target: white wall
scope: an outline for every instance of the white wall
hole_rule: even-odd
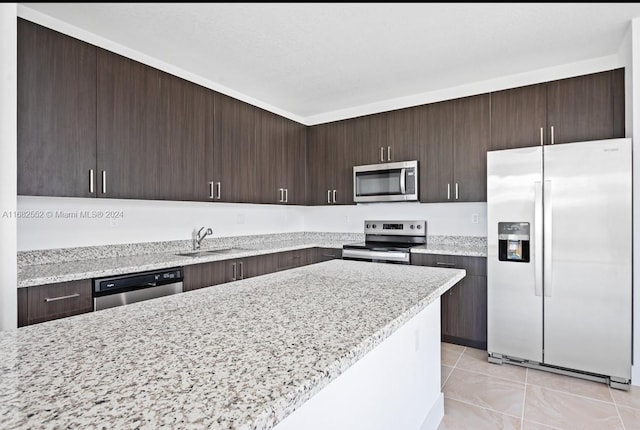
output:
[[[427,220],[427,235],[445,235],[486,236],[487,227],[486,216],[486,203],[431,203],[404,202],[400,203],[369,203],[346,206],[324,206],[307,208],[304,220],[306,231],[330,231],[362,233],[364,220],[390,219],[399,220]]]
[[[16,3],[1,3],[0,8],[0,211],[11,213],[16,210],[17,156],[17,89],[16,85],[17,65],[17,50]],[[0,330],[8,330],[17,327],[17,300],[16,219],[11,216],[7,217],[0,214]]]
[[[184,202],[111,199],[35,197],[19,196],[17,204],[21,216],[17,222],[18,251],[99,245],[178,240],[190,240],[193,228],[205,226],[213,229],[214,237],[293,232],[304,231],[304,207],[293,206],[213,203],[209,202]],[[96,214],[83,218],[80,213],[87,212]],[[107,218],[110,214],[118,217]]]

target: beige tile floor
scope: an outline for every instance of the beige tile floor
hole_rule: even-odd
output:
[[[605,384],[506,364],[500,365],[488,363],[486,351],[445,343],[441,344],[442,384],[445,401],[445,415],[438,430],[492,430],[496,429],[531,430],[561,429],[566,430],[640,430],[640,387],[632,386],[629,392],[611,389]]]

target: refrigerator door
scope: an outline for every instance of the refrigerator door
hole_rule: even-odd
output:
[[[543,341],[542,336],[542,244],[542,147],[487,152],[487,178],[488,256],[487,261],[488,301],[487,306],[488,318],[487,338],[488,352],[541,362]],[[530,261],[499,261],[498,223],[529,223],[530,231]]]
[[[631,139],[611,139],[613,140],[574,143],[544,147],[545,274],[544,299],[544,363],[577,370],[628,379],[631,371],[632,285],[632,270]]]

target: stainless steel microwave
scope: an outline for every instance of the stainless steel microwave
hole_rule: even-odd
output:
[[[418,201],[418,160],[413,161],[397,162],[380,164],[353,166],[354,202],[380,202],[403,201]]]

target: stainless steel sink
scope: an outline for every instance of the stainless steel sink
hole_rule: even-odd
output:
[[[174,254],[180,256],[199,257],[218,254],[223,254],[241,252],[248,250],[244,248],[228,248],[224,249],[218,249],[208,250],[194,251]]]

